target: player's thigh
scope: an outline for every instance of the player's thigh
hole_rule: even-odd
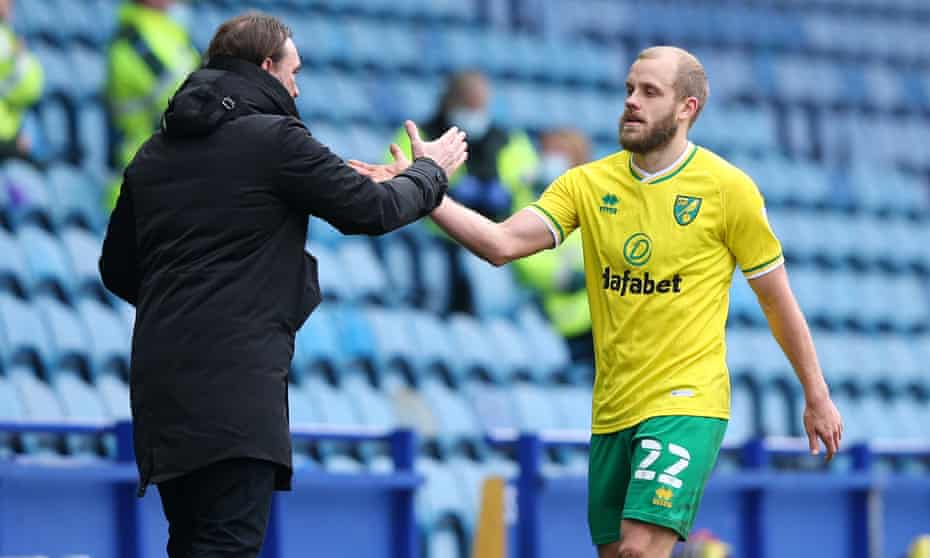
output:
[[[632,474],[624,505],[623,518],[636,520],[666,528],[676,532],[681,540],[685,540],[691,529],[708,479],[714,467],[726,427],[726,420],[711,418],[683,416],[654,417],[640,424],[633,441]]]
[[[589,455],[588,494],[588,521],[592,542],[596,545],[606,545],[617,542],[620,537],[620,525],[631,472],[630,457],[634,428],[614,433],[592,436]]]

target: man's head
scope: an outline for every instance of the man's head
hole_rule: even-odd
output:
[[[291,96],[295,98],[300,94],[296,82],[296,75],[301,67],[301,61],[292,39],[292,31],[276,17],[256,12],[249,12],[226,21],[219,28],[211,41],[206,54],[207,61],[215,56],[228,56],[238,58],[255,64],[279,80]]]
[[[661,46],[647,49],[641,52],[631,67],[626,82],[627,96],[624,112],[620,121],[620,142],[624,149],[634,153],[647,153],[666,146],[680,133],[686,134],[698,117],[706,102],[709,92],[707,79],[703,67],[696,57],[681,48]]]
[[[441,111],[451,125],[457,126],[466,132],[470,138],[477,140],[484,136],[490,126],[491,121],[489,108],[490,94],[490,86],[487,79],[482,73],[475,71],[465,71],[453,75],[447,83],[445,92],[441,101]]]
[[[150,8],[158,10],[167,11],[174,4],[174,0],[137,0],[137,3]]]

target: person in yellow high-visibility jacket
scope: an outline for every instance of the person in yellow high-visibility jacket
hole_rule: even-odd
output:
[[[108,49],[108,73],[106,89],[112,121],[119,137],[115,150],[115,161],[120,169],[125,167],[138,149],[158,127],[158,122],[171,97],[186,78],[200,64],[200,57],[185,28],[171,17],[168,11],[174,0],[129,0],[121,6],[118,13],[119,29]],[[118,182],[110,188],[108,204],[111,208],[120,187]]]
[[[12,157],[28,157],[31,149],[30,140],[22,132],[23,118],[28,109],[40,100],[44,83],[44,76],[42,68],[36,57],[29,52],[20,38],[16,36],[10,24],[13,4],[12,0],[0,0],[0,159]]]
[[[585,283],[582,241],[580,235],[569,236],[558,249],[542,251],[529,257],[514,261],[513,265],[520,280],[537,291],[544,311],[553,325],[568,342],[573,361],[593,365],[593,341],[591,336],[592,324]],[[540,163],[532,187],[525,187],[518,191],[513,200],[513,212],[538,199],[544,188],[570,168],[586,163],[590,160],[590,143],[580,132],[570,129],[559,129],[544,132],[540,139]]]
[[[420,128],[423,139],[434,138],[453,125],[466,132],[469,145],[468,161],[450,178],[448,195],[492,220],[501,219],[509,215],[515,195],[529,187],[538,162],[536,151],[528,135],[520,130],[508,130],[495,123],[490,113],[491,86],[487,78],[479,71],[464,71],[452,75],[448,80],[436,114]],[[467,278],[456,256],[460,250],[455,243],[442,242],[448,252],[451,286],[450,310],[472,311]],[[404,129],[399,129],[393,141],[409,159],[411,151],[410,140]],[[448,241],[447,236],[430,221],[423,226],[438,237]]]

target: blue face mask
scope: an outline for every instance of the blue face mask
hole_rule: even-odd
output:
[[[490,114],[486,111],[481,109],[455,108],[450,110],[448,116],[451,124],[465,131],[467,135],[467,139],[476,140],[481,139],[487,132],[491,124]]]
[[[563,174],[570,168],[570,161],[566,156],[560,153],[543,153],[541,157],[537,170],[537,184],[543,189],[553,182]]]

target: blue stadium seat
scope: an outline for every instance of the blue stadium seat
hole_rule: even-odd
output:
[[[475,411],[475,415],[486,432],[499,431],[508,431],[514,434],[520,426],[511,397],[511,392],[509,386],[499,386],[476,380],[466,382],[465,392]]]
[[[295,340],[295,349],[293,361],[293,368],[298,380],[305,374],[313,370],[336,370],[343,361],[339,336],[329,303],[323,303],[314,310],[297,333]]]
[[[417,349],[413,353],[420,375],[424,377],[431,371],[437,371],[448,380],[453,381],[456,377],[459,356],[454,347],[454,343],[446,326],[435,313],[411,310],[403,313],[400,319],[406,324],[410,331],[410,337]]]
[[[108,167],[109,149],[108,145],[110,133],[108,127],[106,114],[99,103],[84,103],[78,109],[77,118],[79,143],[81,147],[81,167],[99,176],[109,176]]]
[[[36,309],[29,303],[6,293],[0,293],[0,346],[3,350],[2,360],[9,363],[19,363],[28,364],[32,362],[43,367],[51,362],[53,353],[52,343]]]
[[[47,170],[47,182],[49,190],[55,201],[53,208],[54,219],[58,225],[74,223],[78,224],[89,230],[99,230],[102,219],[99,190],[92,184],[89,179],[79,168],[66,164],[55,164]]]
[[[424,527],[428,528],[436,525],[445,520],[453,520],[461,523],[467,506],[461,488],[452,472],[441,463],[435,460],[425,457],[419,457],[416,461],[416,470],[425,477],[424,486],[417,492],[416,501],[418,516]]]
[[[46,43],[37,43],[32,45],[31,49],[43,68],[45,80],[44,94],[60,93],[68,96],[73,94],[75,81],[74,70],[70,65],[66,51],[52,46]]]
[[[428,532],[428,555],[432,558],[460,558],[465,555],[459,533],[454,529],[450,527],[442,527]]]
[[[789,394],[779,387],[770,386],[762,391],[760,410],[760,414],[762,422],[761,427],[762,433],[767,436],[791,436],[796,434],[792,426],[793,422],[792,413],[795,407],[790,402]]]
[[[353,292],[353,300],[364,302],[385,302],[387,298],[388,284],[388,279],[369,241],[362,239],[350,239],[341,243],[338,248],[339,254],[343,270],[351,270],[348,274],[342,277],[342,280],[351,283]]]
[[[49,223],[52,215],[51,202],[41,173],[30,164],[20,160],[13,159],[5,163],[2,169],[6,203],[4,203],[5,212],[13,222],[34,221]]]
[[[587,432],[591,430],[592,392],[590,386],[574,386],[558,385],[549,389],[549,396],[557,414],[557,426],[560,428]]]
[[[419,249],[421,278],[423,290],[422,297],[422,306],[424,310],[443,314],[448,308],[452,297],[452,280],[450,266],[450,260],[444,247],[439,240],[428,239],[420,243]]]
[[[13,384],[5,376],[0,376],[0,421],[21,421],[26,418],[26,414],[18,394]],[[13,435],[5,433],[0,433],[0,459],[7,459],[13,456],[14,450],[14,439]]]
[[[65,101],[58,98],[45,98],[38,109],[39,121],[48,159],[55,160],[67,155],[71,146],[70,119]]]
[[[84,325],[73,310],[52,297],[45,295],[37,298],[33,305],[38,311],[48,332],[54,350],[53,367],[67,367],[72,370],[89,369],[91,358],[88,350],[89,338]]]
[[[36,225],[29,224],[20,227],[17,232],[18,241],[30,272],[30,289],[34,292],[41,292],[52,291],[66,295],[72,291],[73,270],[59,240],[55,237]]]
[[[560,420],[548,390],[540,385],[524,382],[516,382],[510,388],[517,424],[522,432],[558,429],[560,425]]]
[[[90,348],[92,352],[92,373],[98,376],[109,371],[129,372],[129,353],[130,341],[128,328],[125,323],[114,311],[95,300],[86,297],[79,300],[75,306],[90,336]]]
[[[61,404],[63,413],[66,421],[90,422],[104,422],[109,418],[106,408],[97,391],[84,381],[72,370],[56,370],[52,377],[52,386]],[[71,456],[95,457],[97,454],[95,437],[84,435],[67,435],[65,439],[68,452]],[[115,457],[115,440],[111,437],[106,437],[104,443],[107,456]]]
[[[746,384],[741,382],[733,384],[731,394],[730,410],[731,418],[728,423],[723,445],[730,446],[743,444],[756,435],[754,405],[751,389]]]
[[[425,401],[429,404],[433,414],[439,420],[439,436],[442,441],[452,446],[464,441],[478,440],[482,432],[475,417],[474,410],[461,394],[450,389],[435,377],[424,380],[419,389]]]
[[[398,371],[405,376],[409,373],[415,373],[417,345],[412,338],[412,333],[400,314],[380,307],[370,306],[364,310],[363,315],[374,338],[374,356],[378,367],[381,373],[385,374],[389,371]]]
[[[318,273],[321,292],[324,300],[347,301],[352,299],[351,285],[345,280],[348,275],[347,271],[343,266],[341,258],[330,248],[311,240],[306,249],[318,262]]]
[[[14,237],[4,229],[0,227],[0,287],[5,290],[24,295],[29,286],[29,272],[24,258]]]
[[[518,328],[511,322],[502,318],[492,318],[484,323],[489,340],[493,342],[493,351],[496,357],[498,365],[505,379],[524,378],[534,378],[545,379],[550,371],[544,367],[536,365],[536,356],[526,338]]]
[[[61,231],[60,236],[63,245],[68,255],[71,267],[74,271],[72,280],[77,291],[82,292],[97,293],[101,292],[102,288],[98,265],[102,243],[98,237],[82,229],[69,227]]]
[[[131,418],[131,405],[128,385],[121,379],[115,375],[111,374],[105,374],[95,379],[95,384],[106,411],[107,416],[116,420],[127,420]]]
[[[448,321],[448,328],[457,350],[459,365],[459,375],[463,378],[472,376],[499,379],[502,372],[498,364],[497,356],[488,349],[492,346],[487,332],[480,322],[468,315],[458,313],[451,316]]]
[[[412,245],[402,236],[396,232],[380,238],[379,247],[380,259],[390,286],[386,295],[390,303],[397,305],[413,306],[417,301],[419,297],[418,275],[416,269],[416,263]]]
[[[314,245],[321,244],[329,248],[333,247],[340,243],[345,237],[334,227],[327,222],[317,217],[311,217],[308,229],[308,237]]]
[[[97,50],[77,45],[72,45],[68,52],[69,58],[68,62],[74,70],[75,80],[71,88],[80,99],[95,98],[103,92],[105,84],[107,70],[104,55]]]
[[[539,378],[551,378],[556,376],[569,374],[571,366],[570,353],[565,339],[556,332],[551,323],[544,318],[537,307],[533,305],[526,305],[517,312],[517,322],[526,340],[534,360],[534,377]]]
[[[16,387],[24,412],[24,419],[31,421],[48,422],[62,422],[66,419],[60,403],[49,385],[37,378],[31,369],[23,366],[15,366],[9,369],[7,376],[12,384]],[[36,455],[53,455],[57,453],[59,437],[52,435],[25,434],[21,437],[23,448],[27,454]]]
[[[377,365],[381,362],[376,352],[376,341],[372,326],[362,310],[350,305],[339,305],[332,308],[332,316],[336,325],[343,352],[350,363]]]
[[[353,374],[343,380],[342,389],[352,401],[357,415],[363,425],[374,428],[393,429],[397,423],[397,418],[391,402],[385,393],[376,389],[360,374]]]

